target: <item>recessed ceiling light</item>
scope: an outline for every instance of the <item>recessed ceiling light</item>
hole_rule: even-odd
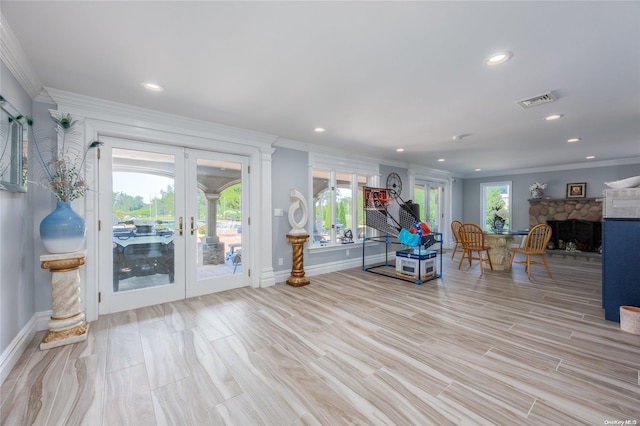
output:
[[[481,168],[476,168],[475,171],[478,172],[482,170]]]
[[[556,120],[562,118],[563,116],[563,114],[554,114],[546,117],[545,120],[550,121]]]
[[[443,158],[441,158],[436,161],[440,162],[444,162],[446,160]]]
[[[580,138],[570,138],[572,139],[568,139],[567,142],[572,143],[578,142],[582,139]]]
[[[588,156],[585,158],[589,160],[591,159],[595,159],[596,157],[592,155]]]
[[[459,141],[472,135],[471,133],[468,133],[464,134],[460,134],[452,136],[452,139],[455,141]]]
[[[511,59],[513,55],[512,53],[508,51],[503,51],[505,52],[499,52],[492,55],[487,59],[485,63],[488,65],[498,65],[506,62]]]
[[[143,85],[141,86],[148,90],[151,91],[159,92],[164,91],[164,88],[157,84],[152,82],[144,82],[140,84]]]
[[[324,128],[320,127],[316,127],[314,130],[315,132],[320,133],[324,132],[327,130]]]
[[[396,151],[399,152],[404,152],[404,148],[397,148]]]

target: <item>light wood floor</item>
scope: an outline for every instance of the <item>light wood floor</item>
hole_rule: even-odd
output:
[[[640,336],[622,332],[618,324],[604,320],[601,307],[600,264],[551,258],[552,280],[540,266],[535,267],[530,282],[519,264],[513,272],[486,271],[481,277],[477,263],[460,271],[445,253],[444,278],[420,286],[354,269],[313,277],[311,285],[297,289],[283,284],[264,289],[242,289],[100,317],[91,327],[88,341],[40,352],[40,332],[0,389],[2,425],[170,425],[225,424],[249,425],[430,424],[523,424],[602,425],[617,421],[640,422]]]

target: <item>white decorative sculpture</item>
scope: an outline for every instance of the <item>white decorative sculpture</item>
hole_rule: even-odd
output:
[[[288,213],[289,222],[292,228],[288,235],[307,235],[307,232],[305,228],[308,220],[308,209],[306,201],[303,195],[298,191],[293,188],[290,192],[290,197],[294,200],[290,206]],[[294,220],[297,209],[301,209],[301,216],[299,221]]]

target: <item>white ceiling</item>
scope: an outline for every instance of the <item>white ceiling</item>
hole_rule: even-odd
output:
[[[1,1],[0,12],[20,43],[42,85],[99,98],[263,132],[314,145],[336,148],[342,152],[431,167],[467,177],[491,174],[509,170],[640,158],[640,1],[615,2],[359,2],[107,2]],[[515,102],[551,91],[559,98],[556,102],[524,110]],[[483,62],[492,53],[505,49],[513,52],[513,59],[500,66],[489,67]],[[145,91],[139,83],[150,80],[166,88],[161,94]],[[564,114],[562,119],[550,122],[543,118],[552,113]],[[566,143],[570,137],[583,138],[579,143]],[[312,130],[319,126],[328,130],[320,135]],[[453,135],[470,135],[454,142]]]

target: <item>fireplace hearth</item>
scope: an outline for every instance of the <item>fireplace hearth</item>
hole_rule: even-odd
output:
[[[568,220],[549,220],[547,223],[552,227],[552,238],[551,240],[557,249],[566,249],[567,243],[571,242],[575,243],[577,250],[588,252],[597,252],[601,245],[602,222],[570,219]]]

